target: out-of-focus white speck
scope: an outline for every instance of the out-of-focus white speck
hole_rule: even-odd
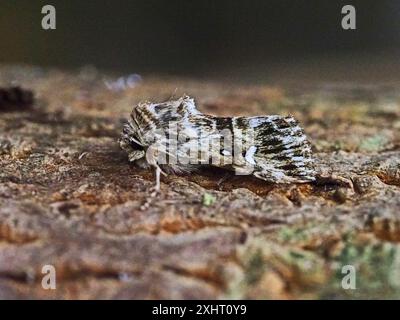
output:
[[[135,87],[142,81],[142,77],[138,74],[129,74],[131,75],[119,77],[118,79],[114,80],[104,80],[105,85],[109,90],[117,92],[126,90],[127,89],[131,89]]]

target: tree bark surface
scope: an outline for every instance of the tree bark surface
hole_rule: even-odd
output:
[[[214,81],[146,76],[139,82],[116,85],[118,77],[90,68],[69,72],[22,66],[0,66],[0,87],[15,85],[34,91],[34,105],[0,106],[0,298],[99,299],[109,298],[130,299],[184,299],[245,298],[259,299],[334,298],[400,298],[400,287],[400,113],[398,84],[381,85],[304,83],[278,86],[239,84]],[[221,116],[291,114],[297,118],[309,137],[315,154],[318,179],[314,184],[273,185],[250,177],[228,175],[223,172],[206,170],[189,176],[162,176],[160,196],[150,198],[155,179],[154,172],[129,165],[126,153],[119,148],[118,140],[124,122],[135,104],[143,100],[162,101],[185,93],[194,97],[200,111]],[[42,286],[44,265],[54,265],[56,272],[56,290],[45,290]],[[356,270],[356,290],[344,289],[342,267],[351,264]]]

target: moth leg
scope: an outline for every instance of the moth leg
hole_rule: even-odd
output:
[[[217,184],[220,189],[221,187],[221,185],[229,179],[231,174],[230,172],[226,172],[223,176],[223,177],[218,180]]]
[[[160,191],[160,178],[161,170],[158,165],[156,168],[156,180],[155,191],[158,192]]]
[[[141,207],[141,210],[146,210],[150,205],[152,201],[160,192],[160,175],[162,171],[161,170],[157,165],[156,168],[156,172],[155,170],[156,176],[156,184],[152,187],[151,187],[149,191],[151,192],[149,197],[146,201]]]
[[[155,186],[150,189],[152,190],[151,197],[153,197],[157,196],[160,192],[161,178],[161,174],[166,175],[161,169],[158,165],[155,166],[156,172],[155,170],[156,177],[156,181]]]

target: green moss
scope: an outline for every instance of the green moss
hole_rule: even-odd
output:
[[[283,227],[280,231],[278,235],[278,237],[279,241],[284,242],[293,242],[304,241],[308,239],[307,230],[305,227]]]
[[[330,233],[331,227],[330,223],[322,223],[310,222],[305,224],[293,226],[286,226],[281,228],[278,234],[278,240],[285,244],[299,244],[300,242],[304,242],[308,241],[315,235],[321,236],[323,234]]]
[[[375,135],[365,139],[360,143],[359,148],[360,151],[375,152],[381,150],[385,146],[388,141],[387,137],[383,135],[379,134]]]
[[[366,299],[375,298],[379,299],[400,298],[400,249],[399,245],[390,243],[384,243],[364,245],[356,244],[349,240],[345,245],[339,256],[335,258],[332,264],[333,275],[327,285],[321,292],[321,298],[343,298]],[[356,273],[356,289],[350,289],[346,290],[342,288],[342,280],[345,275],[341,272],[344,265],[351,265],[355,267]]]
[[[212,205],[216,202],[216,199],[212,194],[206,193],[203,194],[203,199],[202,201],[203,205],[207,206],[211,206]]]
[[[246,268],[247,271],[245,277],[246,283],[250,285],[254,284],[260,280],[265,271],[265,264],[263,259],[263,255],[261,250],[256,250],[254,254],[250,257],[247,263]]]

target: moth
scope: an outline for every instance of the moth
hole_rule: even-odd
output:
[[[305,183],[315,180],[314,162],[310,144],[303,130],[292,116],[282,116],[276,115],[245,117],[218,117],[201,113],[196,107],[194,99],[186,95],[178,99],[161,103],[143,102],[134,107],[129,119],[123,128],[122,136],[119,141],[121,148],[127,152],[129,160],[142,167],[151,167],[155,169],[156,175],[156,190],[160,189],[160,174],[174,173],[187,174],[198,170],[205,166],[221,168],[240,175],[251,175],[271,183]]]

